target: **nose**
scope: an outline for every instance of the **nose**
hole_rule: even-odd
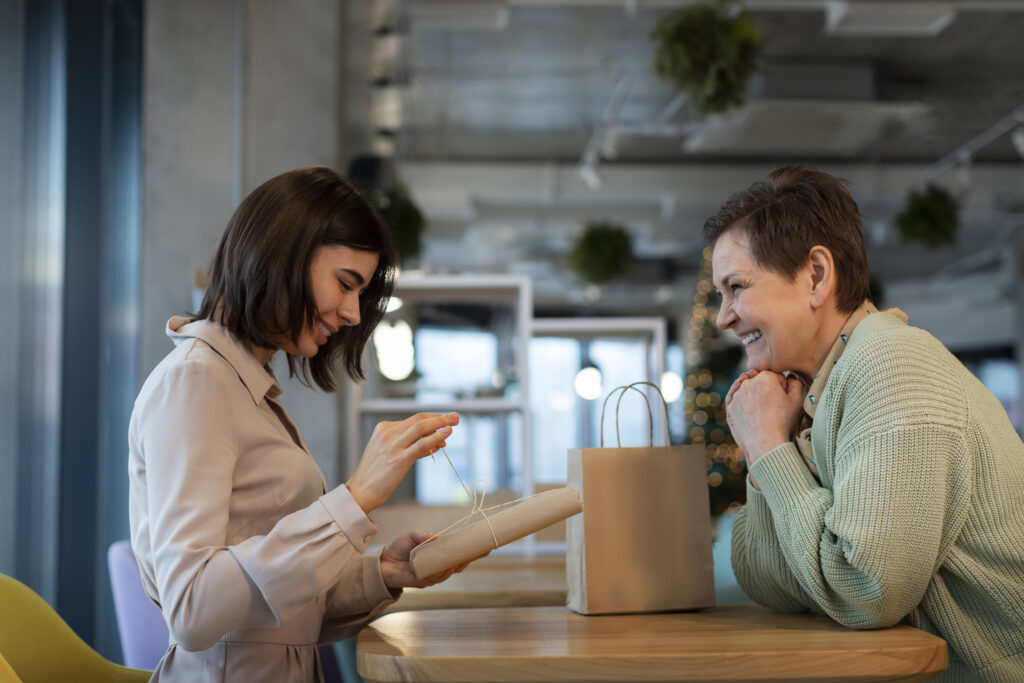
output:
[[[728,302],[723,299],[716,318],[716,326],[722,330],[728,329],[735,321],[735,316]]]
[[[355,326],[359,324],[361,319],[360,310],[360,300],[358,294],[353,292],[344,298],[339,308],[338,313],[344,325],[351,326]]]

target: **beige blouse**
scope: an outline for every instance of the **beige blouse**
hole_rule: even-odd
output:
[[[282,389],[245,346],[214,322],[171,318],[167,332],[177,347],[151,372],[136,401],[129,428],[129,456],[131,541],[148,595],[160,606],[170,631],[169,648],[153,675],[153,681],[315,681],[321,678],[315,644],[353,636],[361,626],[395,600],[381,577],[379,555],[362,554],[377,529],[343,485],[327,492],[325,480],[277,398]]]

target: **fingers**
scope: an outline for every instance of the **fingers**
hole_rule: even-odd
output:
[[[387,545],[382,553],[382,557],[386,557],[390,561],[406,564],[408,563],[412,550],[423,543],[432,541],[437,537],[433,534],[419,529],[413,529],[400,536]]]
[[[421,545],[421,544],[434,541],[438,537],[434,534],[418,529],[414,529],[407,532],[406,536],[410,538],[413,544],[413,547]]]
[[[798,378],[792,377],[787,379],[784,388],[788,398],[792,399],[796,398],[802,401],[804,390],[804,385]]]
[[[725,400],[725,404],[728,405],[731,401],[735,393],[744,382],[755,377],[759,374],[759,370],[754,369],[748,370],[741,374],[734,382],[727,393]]]
[[[458,424],[459,418],[458,414],[453,412],[445,415],[423,414],[417,414],[400,423],[404,430],[399,442],[411,449],[410,455],[417,459],[433,454],[445,446],[447,437],[451,435],[454,425]]]

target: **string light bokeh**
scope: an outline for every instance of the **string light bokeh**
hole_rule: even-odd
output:
[[[742,453],[733,440],[727,425],[724,398],[732,381],[738,374],[742,351],[738,346],[727,344],[715,324],[718,310],[713,302],[714,292],[712,283],[711,248],[707,246],[703,252],[702,266],[693,299],[690,321],[684,342],[687,375],[685,380],[684,401],[685,420],[687,427],[686,439],[689,444],[704,445],[712,514],[720,514],[737,508],[745,502],[745,482],[746,468]]]

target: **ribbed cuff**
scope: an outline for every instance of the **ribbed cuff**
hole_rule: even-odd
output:
[[[811,490],[823,488],[804,463],[796,445],[788,442],[777,447],[757,460],[749,469],[756,479],[767,504],[774,512],[787,507],[802,494]]]
[[[371,540],[377,532],[378,528],[355,501],[345,485],[340,485],[318,498],[321,503],[352,545],[359,553],[363,553]]]

